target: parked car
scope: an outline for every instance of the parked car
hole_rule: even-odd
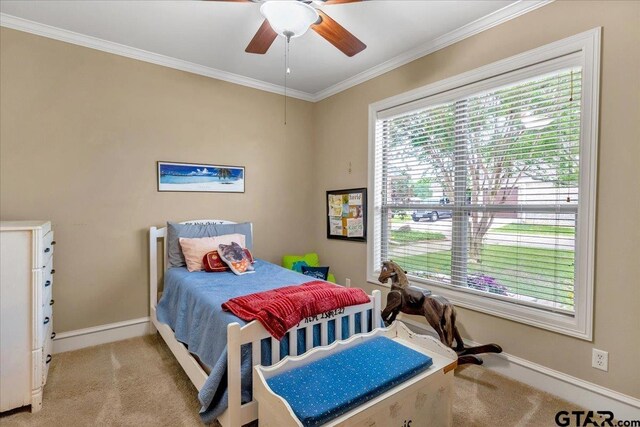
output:
[[[434,222],[442,218],[452,218],[452,211],[444,208],[450,203],[449,197],[443,197],[438,202],[441,207],[435,210],[416,210],[412,212],[411,216],[414,222],[418,222],[422,219],[426,219]]]

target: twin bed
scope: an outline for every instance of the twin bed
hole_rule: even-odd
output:
[[[312,281],[312,278],[259,259],[255,259],[254,274],[239,275],[229,272],[188,271],[186,267],[169,267],[168,253],[174,254],[180,244],[174,232],[176,225],[170,224],[172,229],[151,227],[149,241],[150,263],[150,315],[153,326],[160,334],[198,391],[203,422],[209,423],[217,419],[223,427],[237,427],[257,422],[267,427],[306,426],[364,427],[369,426],[391,427],[399,425],[451,425],[453,370],[457,364],[457,354],[434,338],[415,334],[398,321],[388,328],[381,328],[381,303],[379,290],[349,302],[368,300],[365,304],[347,306],[302,319],[297,325],[289,329],[281,340],[272,337],[259,321],[246,322],[222,309],[222,304],[233,298]],[[207,228],[207,233],[236,227],[232,221],[199,220],[181,223],[188,227]],[[253,242],[251,224],[238,224],[243,231],[247,242]],[[159,279],[163,284],[160,298]]]
[[[380,292],[374,291],[366,304],[351,306],[302,320],[298,325],[290,329],[281,342],[272,337],[258,321],[245,322],[232,314],[221,309],[221,304],[234,297],[310,281],[310,278],[259,259],[254,263],[255,273],[237,276],[230,272],[215,273],[189,272],[183,267],[167,268],[167,229],[151,227],[149,239],[150,267],[150,315],[153,326],[160,334],[198,391],[202,406],[201,415],[204,422],[219,421],[222,426],[242,426],[258,419],[258,404],[253,398],[252,370],[255,365],[274,365],[286,356],[300,355],[315,347],[323,347],[356,334],[369,332],[379,328],[381,307]],[[234,224],[229,221],[215,220],[196,220],[181,224]],[[162,298],[159,298],[159,278],[163,281]],[[161,248],[163,256],[158,257]]]

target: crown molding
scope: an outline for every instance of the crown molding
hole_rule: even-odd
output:
[[[408,51],[365,71],[314,94],[313,101],[317,102],[388,72],[408,63],[453,44],[503,23],[553,2],[555,0],[518,0],[518,1],[435,39],[416,48]]]
[[[21,18],[0,12],[0,26],[26,32],[45,37],[142,61],[183,71],[281,95],[285,93],[285,87],[217,69],[108,41]],[[422,45],[321,91],[312,93],[287,88],[287,96],[311,102],[317,102],[369,80],[436,51],[548,4],[555,0],[518,0],[510,5]]]
[[[29,33],[117,55],[187,72],[212,78],[252,88],[282,95],[284,94],[284,87],[232,73],[155,53],[63,29],[28,20],[0,12],[0,26]],[[305,92],[287,88],[287,96],[308,101],[314,101],[314,95]]]

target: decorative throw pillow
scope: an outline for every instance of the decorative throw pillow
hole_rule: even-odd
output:
[[[282,266],[288,269],[293,269],[293,263],[300,261],[304,261],[310,266],[320,266],[319,258],[317,253],[308,253],[302,256],[298,255],[284,255],[282,259]]]
[[[193,224],[181,224],[168,221],[167,226],[167,237],[166,235],[168,268],[185,266],[186,262],[179,242],[179,238],[192,238],[213,237],[231,234],[241,234],[245,236],[246,245],[242,246],[252,250],[252,224],[249,222],[234,224],[219,224],[210,222]],[[217,246],[211,249],[216,249]]]
[[[220,257],[236,275],[240,275],[255,272],[250,260],[243,250],[243,249],[237,242],[233,242],[230,244],[220,244],[218,247],[218,253]]]
[[[302,268],[309,265],[306,261],[302,260],[300,261],[298,261],[294,262],[291,268],[293,270],[299,273],[302,273]]]
[[[203,257],[204,270],[208,272],[220,272],[229,271],[230,269],[224,261],[220,257],[217,250],[209,252]],[[249,259],[251,264],[256,263],[249,249],[245,248],[243,250]]]
[[[321,267],[301,266],[302,274],[312,277],[317,278],[315,279],[326,281],[328,276],[329,267]]]
[[[245,241],[245,236],[241,234],[230,234],[214,237],[190,238],[179,238],[179,242],[186,261],[187,268],[189,272],[200,271],[204,269],[203,258],[205,254],[218,248],[219,244],[230,244],[233,242],[239,242],[240,247],[244,247]]]

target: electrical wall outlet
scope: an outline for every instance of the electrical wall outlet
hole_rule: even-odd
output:
[[[600,350],[593,348],[592,355],[592,367],[604,371],[608,371],[608,352]]]

